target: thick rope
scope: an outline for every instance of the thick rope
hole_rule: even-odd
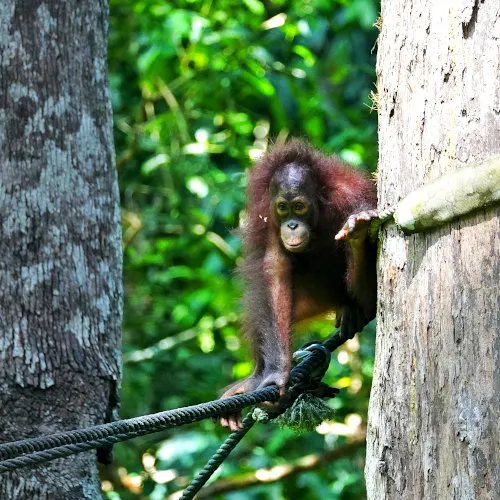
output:
[[[41,437],[0,444],[0,473],[1,473],[67,456],[151,433],[221,415],[235,413],[246,407],[255,405],[265,401],[275,402],[279,397],[279,392],[277,386],[270,386],[253,392],[179,409],[162,412],[156,414],[108,423],[84,429],[75,430]],[[325,353],[319,348],[312,350],[311,354],[303,361],[293,368],[290,378],[292,402],[301,391],[300,384],[307,383],[315,367],[325,365]]]
[[[319,377],[314,373],[318,367],[322,371],[320,379],[328,367],[331,353],[331,352],[344,343],[345,341],[338,332],[324,343],[320,343],[309,346],[310,354],[292,369],[290,376],[290,381],[286,396],[286,404],[281,406],[278,410],[270,414],[270,418],[274,418],[283,412],[294,403],[298,396],[305,391],[310,380]],[[192,500],[231,452],[251,428],[254,425],[255,421],[252,411],[244,419],[242,428],[232,433],[219,448],[203,468],[196,476],[188,487],[184,490],[180,500]]]
[[[35,438],[0,444],[0,473],[10,471],[97,448],[178,426],[225,414],[236,413],[246,407],[267,401],[274,402],[279,399],[279,389],[275,386],[270,386],[249,393],[187,407],[81,429]],[[338,332],[323,344],[312,346],[311,354],[292,369],[290,377],[290,387],[287,394],[287,406],[291,405],[298,395],[303,392],[318,367],[328,366],[329,353],[345,342]],[[247,429],[240,437],[240,431],[236,431],[227,439],[213,459],[200,474],[201,487],[243,437],[252,425],[247,424],[242,430]],[[219,462],[219,452],[227,454]],[[248,422],[253,421],[252,417],[248,417]],[[280,407],[280,412],[286,409]]]
[[[279,396],[279,389],[275,386],[270,386],[253,392],[179,409],[166,411],[155,414],[100,425],[41,437],[0,444],[0,473],[14,470],[26,466],[39,464],[47,461],[96,448],[174,427],[229,413],[236,413],[246,407],[267,401],[276,402]]]
[[[200,472],[196,476],[185,490],[179,500],[191,500],[200,490],[204,486],[208,480],[252,427],[256,423],[251,412],[244,418],[242,428],[230,434],[230,435],[214,454]]]

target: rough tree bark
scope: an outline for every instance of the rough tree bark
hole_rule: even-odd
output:
[[[500,496],[500,210],[493,208],[468,216],[437,230],[406,237],[391,224],[382,230],[379,266],[379,297],[376,365],[369,412],[366,476],[368,497],[372,499],[492,499]],[[379,167],[379,201],[382,208],[396,204],[401,197],[435,177],[500,152],[500,2],[486,0],[382,0],[382,29],[379,40],[377,69],[378,75],[380,158]]]
[[[107,5],[106,0],[69,2],[54,0],[17,0],[0,3],[0,393],[0,442],[101,423],[109,416],[110,404],[120,373],[121,299],[121,231],[112,135],[112,122],[106,65]],[[101,497],[94,452],[88,452],[41,467],[23,469],[0,476],[0,499],[95,499]]]

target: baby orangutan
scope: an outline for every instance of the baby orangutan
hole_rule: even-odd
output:
[[[350,339],[376,315],[376,247],[368,236],[369,222],[376,214],[377,199],[374,182],[365,174],[345,165],[336,157],[327,157],[299,141],[292,141],[268,152],[251,171],[248,188],[247,221],[242,229],[244,260],[241,271],[245,281],[245,330],[252,343],[255,361],[254,371],[249,377],[230,386],[221,397],[228,397],[276,384],[284,395],[291,367],[291,340],[294,323],[331,311],[336,311],[336,320],[343,338]],[[233,430],[241,428],[241,414],[231,414],[221,418],[221,424]]]

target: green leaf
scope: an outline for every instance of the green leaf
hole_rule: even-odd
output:
[[[259,16],[263,15],[265,13],[265,9],[263,3],[258,0],[243,0],[243,2],[253,14],[255,14]]]

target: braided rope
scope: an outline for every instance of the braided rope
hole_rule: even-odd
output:
[[[250,412],[244,419],[242,428],[230,434],[230,435],[213,455],[204,467],[196,476],[185,490],[179,500],[191,500],[200,490],[204,486],[208,480],[252,427],[255,423],[252,412]]]
[[[23,467],[40,463],[96,448],[174,427],[229,413],[235,413],[247,407],[266,401],[276,401],[280,395],[277,386],[270,386],[249,393],[178,409],[161,412],[156,414],[133,418],[81,429],[35,438],[0,444],[0,473],[14,470]]]
[[[246,407],[267,401],[277,401],[279,393],[277,386],[270,386],[249,393],[178,409],[165,411],[160,413],[113,422],[83,429],[79,429],[41,437],[0,444],[0,473],[10,471],[97,448],[178,426],[225,414],[236,413]],[[291,404],[302,391],[302,384],[306,383],[314,369],[325,364],[325,349],[318,348],[312,350],[309,356],[292,369],[290,377],[289,404]],[[338,333],[322,345],[330,351],[336,349],[344,340]],[[237,439],[231,435],[221,448],[228,449],[227,455],[242,438]],[[221,462],[215,466],[215,470]]]
[[[299,395],[304,392],[308,382],[316,368],[322,367],[324,373],[328,367],[328,363],[331,352],[339,346],[343,344],[345,340],[337,333],[330,339],[324,343],[311,346],[310,354],[293,368],[290,375],[290,384],[286,396],[287,400],[285,405],[281,406],[277,412],[268,412],[269,418],[275,418],[293,404]],[[255,423],[253,412],[249,412],[244,419],[242,428],[232,433],[219,448],[183,492],[179,500],[192,500],[194,497],[242,439]]]
[[[270,386],[253,392],[179,409],[166,411],[151,415],[113,422],[84,429],[75,430],[41,437],[0,444],[0,473],[6,472],[56,459],[134,438],[143,435],[225,414],[235,413],[248,406],[252,406],[265,401],[276,401],[280,395],[277,386]],[[306,380],[314,366],[324,362],[324,354],[319,350],[313,350],[311,355],[293,369],[290,378],[292,385],[296,386]],[[239,438],[228,450],[228,455],[241,438]],[[233,442],[230,435],[228,442]],[[293,392],[299,392],[296,388]]]

